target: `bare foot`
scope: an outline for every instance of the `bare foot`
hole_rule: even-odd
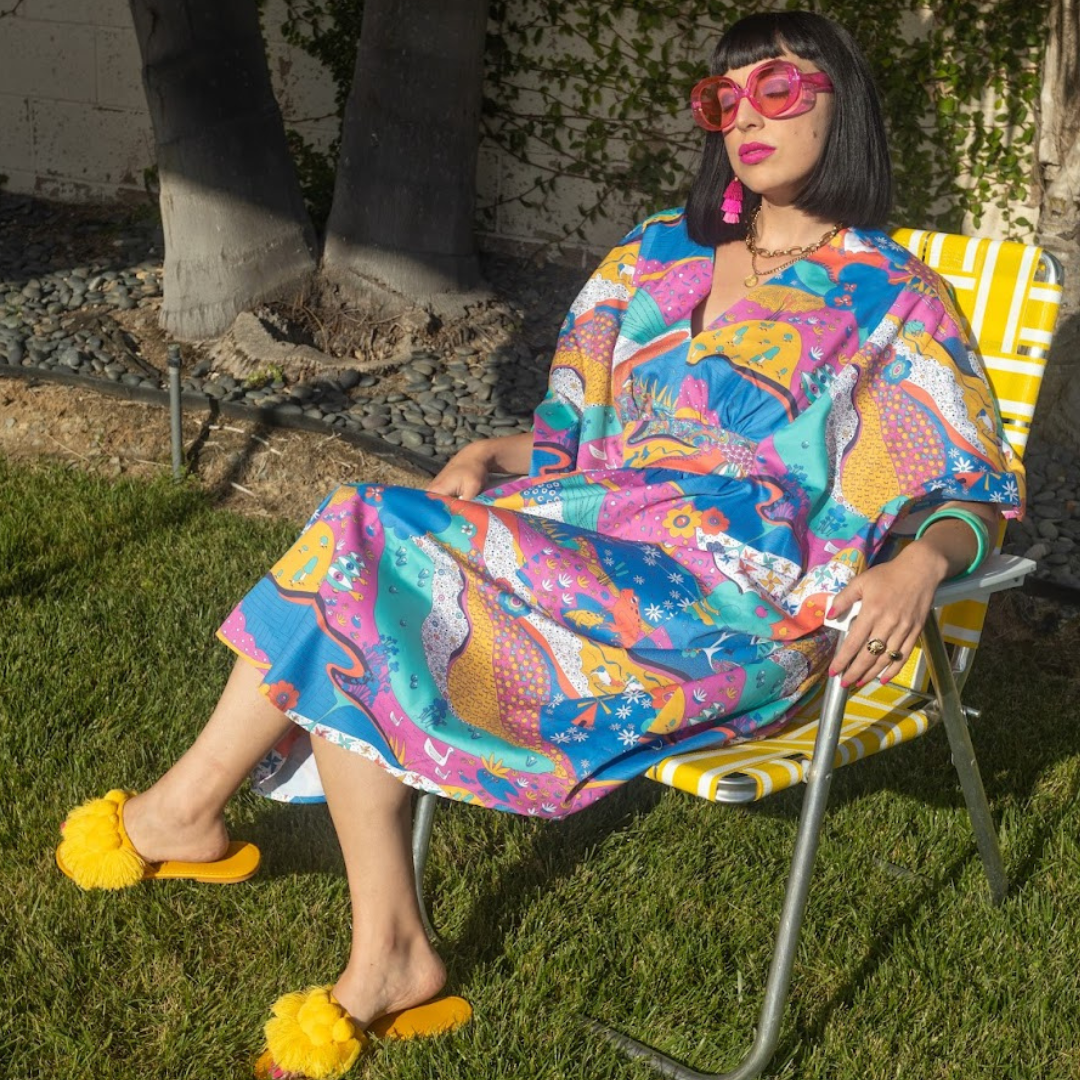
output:
[[[358,956],[355,949],[346,968],[333,988],[334,995],[358,1025],[365,1028],[382,1015],[423,1004],[439,993],[446,981],[445,965],[423,936],[388,951],[370,951]]]
[[[135,849],[146,862],[173,860],[197,862],[210,862],[221,858],[227,850],[229,839],[224,823],[220,816],[208,820],[186,821],[167,808],[162,808],[150,791],[132,797],[125,803],[123,811],[124,826]]]

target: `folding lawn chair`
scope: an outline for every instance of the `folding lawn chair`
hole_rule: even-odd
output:
[[[632,1057],[647,1061],[662,1073],[685,1080],[751,1080],[764,1070],[776,1049],[833,770],[912,739],[943,720],[994,903],[1002,902],[1008,886],[996,835],[965,720],[978,714],[961,703],[961,695],[979,639],[990,594],[1019,585],[1036,566],[1031,560],[994,553],[973,576],[940,586],[918,646],[894,680],[849,695],[836,676],[777,736],[713,750],[673,755],[647,772],[651,778],[712,801],[745,804],[804,781],[807,785],[773,954],[754,1042],[742,1063],[729,1072],[703,1075],[632,1039],[597,1024],[592,1025]],[[894,237],[949,281],[978,341],[1012,448],[1022,457],[1061,299],[1062,268],[1053,256],[1032,245],[902,229]],[[414,835],[414,859],[422,913],[422,878],[437,796],[426,794],[418,804]],[[853,614],[841,622],[828,621],[845,636]]]

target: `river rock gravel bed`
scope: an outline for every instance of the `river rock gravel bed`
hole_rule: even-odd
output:
[[[274,372],[244,380],[217,372],[207,352],[185,346],[182,386],[186,397],[225,403],[272,423],[300,423],[366,441],[375,440],[431,472],[455,451],[474,439],[528,430],[532,409],[542,396],[550,352],[561,317],[585,275],[584,269],[531,265],[505,258],[489,261],[485,269],[496,289],[522,316],[517,332],[492,349],[467,343],[441,349],[416,349],[400,369],[389,373],[363,373],[345,364],[318,378],[289,384]],[[161,299],[163,245],[159,221],[146,208],[74,207],[0,194],[0,376],[61,380],[73,376],[115,384],[150,397],[167,393],[163,335],[156,328]],[[1004,550],[1037,560],[1037,580],[1075,596],[1080,587],[1080,455],[1064,446],[1045,444],[1035,435],[1026,454],[1029,506],[1025,521],[1009,523]]]
[[[505,258],[489,260],[486,271],[496,290],[521,317],[494,331],[498,343],[491,348],[492,328],[486,327],[480,344],[451,344],[438,351],[418,347],[396,370],[370,374],[328,359],[325,374],[291,382],[272,366],[243,379],[217,369],[207,349],[183,346],[182,392],[215,402],[250,408],[268,423],[321,425],[342,435],[375,438],[431,470],[474,439],[528,430],[533,409],[543,394],[551,346],[563,314],[587,272],[549,265],[538,267]],[[160,226],[150,214],[105,207],[77,208],[0,196],[0,375],[103,380],[149,394],[167,391],[164,336],[157,327],[162,282]]]

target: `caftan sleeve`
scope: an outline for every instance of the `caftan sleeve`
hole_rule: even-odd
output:
[[[619,428],[614,413],[612,382],[612,362],[623,316],[633,292],[633,277],[643,229],[639,225],[605,257],[575,300],[562,326],[551,368],[547,393],[534,413],[534,442],[530,473],[535,476],[548,476],[577,470],[595,468],[609,460],[605,442],[614,437]]]
[[[839,457],[839,486],[849,497],[878,505],[868,516],[877,521],[876,533],[879,541],[897,520],[952,500],[997,504],[1007,518],[1023,513],[1024,470],[1007,440],[980,355],[941,280],[920,278],[921,286],[904,296],[869,334],[850,389],[847,437]]]

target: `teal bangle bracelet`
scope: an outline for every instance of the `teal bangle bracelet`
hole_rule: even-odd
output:
[[[959,508],[946,508],[934,512],[923,521],[916,533],[915,540],[919,539],[932,524],[942,519],[951,518],[963,521],[972,529],[977,541],[977,553],[967,568],[954,576],[953,580],[965,578],[976,571],[985,558],[990,546],[989,531],[982,519],[969,511]]]

